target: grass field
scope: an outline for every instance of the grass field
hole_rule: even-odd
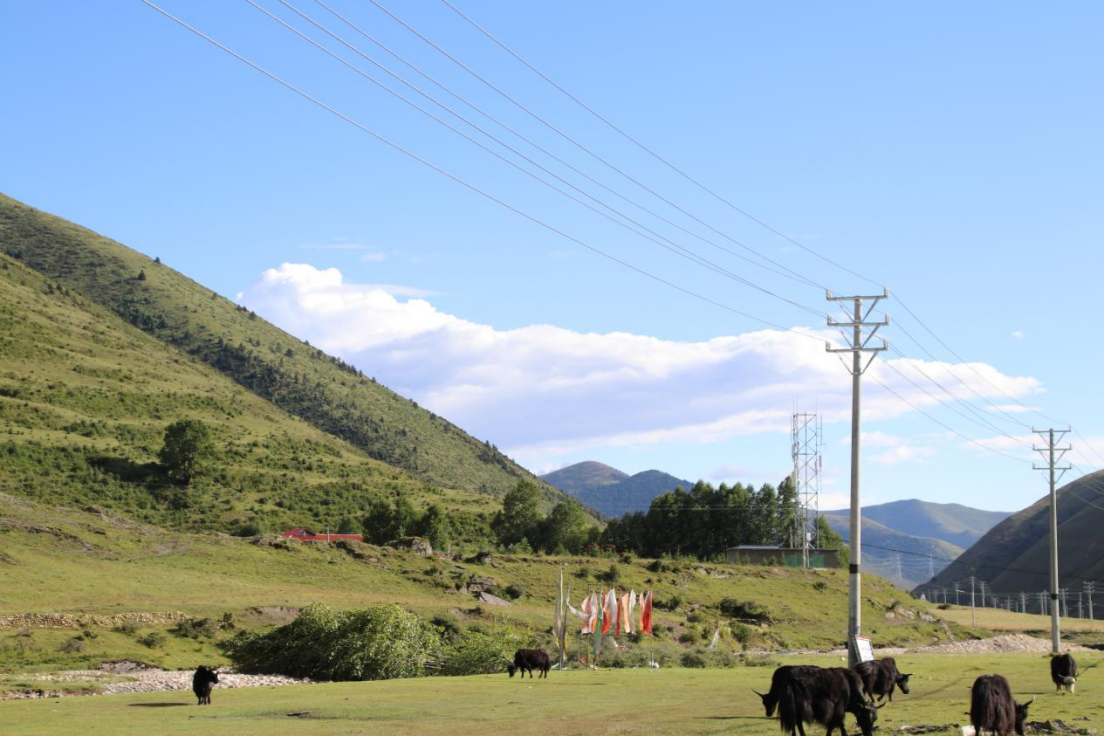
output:
[[[1045,632],[1045,636],[1050,637],[1051,617],[1034,614],[1024,614],[989,608],[977,608],[972,615],[969,606],[953,606],[939,612],[940,616],[966,627],[994,631],[1021,632]],[[1104,636],[1104,624],[1085,619],[1061,617],[1061,632],[1082,634],[1096,632]],[[976,625],[971,623],[976,620]]]
[[[314,734],[448,734],[452,736],[484,736],[488,734],[550,734],[619,733],[777,735],[777,721],[764,718],[761,704],[750,688],[767,689],[771,667],[740,667],[731,669],[693,670],[684,669],[573,671],[551,674],[547,681],[508,679],[506,675],[423,679],[216,691],[211,707],[197,708],[190,693],[178,692],[0,703],[0,732],[10,736],[37,734],[204,734],[210,736],[302,731]],[[989,672],[1005,673],[1021,701],[1036,696],[1028,721],[1062,720],[1080,728],[1104,729],[1104,683],[1091,668],[1080,681],[1077,695],[1055,695],[1045,658],[1033,655],[967,656],[912,655],[898,658],[900,665],[914,673],[911,696],[897,695],[895,701],[881,710],[878,725],[883,733],[896,732],[901,725],[949,725],[967,722],[968,688],[977,675]],[[836,663],[827,656],[800,660],[825,665]],[[1082,658],[1082,669],[1094,667],[1100,657]],[[305,711],[306,715],[292,718],[287,714]]]

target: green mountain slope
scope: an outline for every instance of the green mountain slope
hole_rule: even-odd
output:
[[[1001,594],[1036,593],[1049,587],[1049,496],[1045,496],[1034,504],[997,524],[934,580],[933,587],[953,588],[954,584],[972,575],[987,582],[991,590]],[[1097,471],[1070,482],[1057,491],[1059,576],[1061,587],[1077,592],[1085,581],[1099,581],[1104,578],[1104,536],[1100,532],[1104,517],[1101,491],[1104,487],[1104,471]]]
[[[609,517],[617,517],[637,511],[646,512],[654,498],[677,487],[689,489],[695,484],[658,470],[643,471],[631,476],[604,464],[592,461],[585,461],[543,476],[542,479],[577,499],[580,503]]]
[[[61,287],[77,291],[157,339],[191,355],[294,416],[361,449],[371,457],[410,472],[425,481],[438,486],[501,495],[520,479],[534,477],[488,443],[476,440],[445,419],[424,410],[338,360],[297,339],[162,264],[95,233],[0,195],[0,250],[41,273]],[[544,486],[549,501],[562,497],[549,486]]]
[[[449,508],[459,522],[491,509],[487,495],[472,491],[442,491],[409,472],[375,460],[354,446],[293,417],[193,357],[134,328],[85,297],[50,280],[6,256],[0,254],[0,490],[57,505],[81,507],[93,504],[123,512],[131,518],[175,527],[232,530],[245,521],[275,530],[290,525],[325,526],[346,517],[360,518],[370,502],[403,490],[418,506],[434,500]],[[167,480],[156,461],[166,425],[182,417],[203,420],[213,431],[218,470],[186,492]]]
[[[541,476],[541,479],[570,495],[574,495],[581,491],[612,485],[629,478],[628,474],[610,466],[594,461],[584,461]]]
[[[865,507],[863,511],[864,518],[870,518],[886,526],[909,535],[941,539],[962,548],[969,547],[994,526],[1010,516],[1010,512],[980,510],[959,504],[940,504],[914,499],[910,499]]]

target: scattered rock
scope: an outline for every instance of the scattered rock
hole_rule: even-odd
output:
[[[467,583],[468,590],[472,593],[480,593],[498,586],[496,579],[492,577],[476,577]]]
[[[502,606],[508,606],[512,605],[508,601],[486,592],[480,592],[478,599],[481,603],[485,603],[489,605]]]
[[[187,615],[181,612],[141,612],[137,613],[123,613],[107,616],[83,614],[33,613],[16,614],[0,616],[0,627],[29,628],[84,628],[90,626],[113,627],[128,623],[145,626],[173,623],[186,619]]]
[[[311,712],[309,711],[298,711],[294,712],[290,712],[286,714],[288,717],[301,718],[309,716]]]

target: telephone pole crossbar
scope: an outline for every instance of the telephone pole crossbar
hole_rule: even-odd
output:
[[[875,307],[881,300],[890,298],[888,289],[883,289],[883,294],[874,296],[835,296],[829,291],[826,296],[828,301],[836,303],[847,316],[846,320],[838,321],[829,316],[827,320],[828,326],[838,328],[845,339],[846,347],[834,349],[830,343],[826,344],[826,351],[833,353],[852,353],[852,361],[849,369],[852,376],[852,426],[851,447],[850,544],[848,640],[849,667],[857,662],[856,639],[861,633],[861,513],[860,474],[861,378],[878,353],[888,349],[888,342],[882,340],[882,346],[872,346],[871,342],[880,328],[889,325],[889,317],[879,323],[868,321]],[[869,355],[864,366],[864,353]]]
[[[1072,430],[1057,430],[1052,428],[1045,430],[1031,430],[1047,441],[1044,447],[1032,447],[1041,454],[1046,462],[1044,466],[1033,465],[1036,470],[1048,471],[1050,498],[1050,537],[1049,541],[1050,553],[1050,610],[1052,622],[1052,653],[1058,656],[1060,647],[1060,621],[1059,592],[1056,484],[1070,467],[1068,463],[1063,465],[1059,464],[1071,447],[1058,447],[1056,443]],[[1065,601],[1061,602],[1063,609]]]

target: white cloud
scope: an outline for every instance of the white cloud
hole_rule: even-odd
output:
[[[1023,329],[1018,329],[1011,333],[1012,337],[1018,340],[1022,340],[1026,338],[1026,333]]]
[[[352,363],[389,386],[480,437],[498,444],[524,463],[548,467],[567,454],[604,447],[649,448],[661,443],[716,443],[736,436],[766,433],[788,436],[793,398],[815,400],[826,424],[850,417],[850,377],[820,341],[777,330],[764,330],[694,342],[682,342],[620,332],[583,333],[551,325],[534,325],[510,330],[474,323],[440,311],[428,301],[426,291],[393,285],[345,283],[340,270],[286,263],[265,273],[242,294],[242,303],[288,331]],[[919,368],[934,376],[953,374],[987,397],[997,393],[976,371],[1011,395],[1020,396],[1039,389],[1036,379],[1005,376],[986,364],[956,365],[901,359],[891,363],[920,383]],[[912,408],[871,381],[864,388],[864,419],[871,422],[912,412]],[[869,373],[919,407],[935,402],[878,361]],[[885,462],[924,457],[924,448],[907,448],[899,437],[870,431],[865,442],[897,451],[897,459],[886,453]],[[836,340],[835,332],[801,328],[826,340]]]
[[[905,444],[900,444],[887,451],[875,454],[870,457],[870,461],[876,463],[884,465],[893,465],[908,461],[919,460],[929,458],[935,455],[935,449],[928,447],[912,446]]]
[[[363,262],[381,262],[387,259],[387,254],[377,251],[368,251],[359,258]]]

